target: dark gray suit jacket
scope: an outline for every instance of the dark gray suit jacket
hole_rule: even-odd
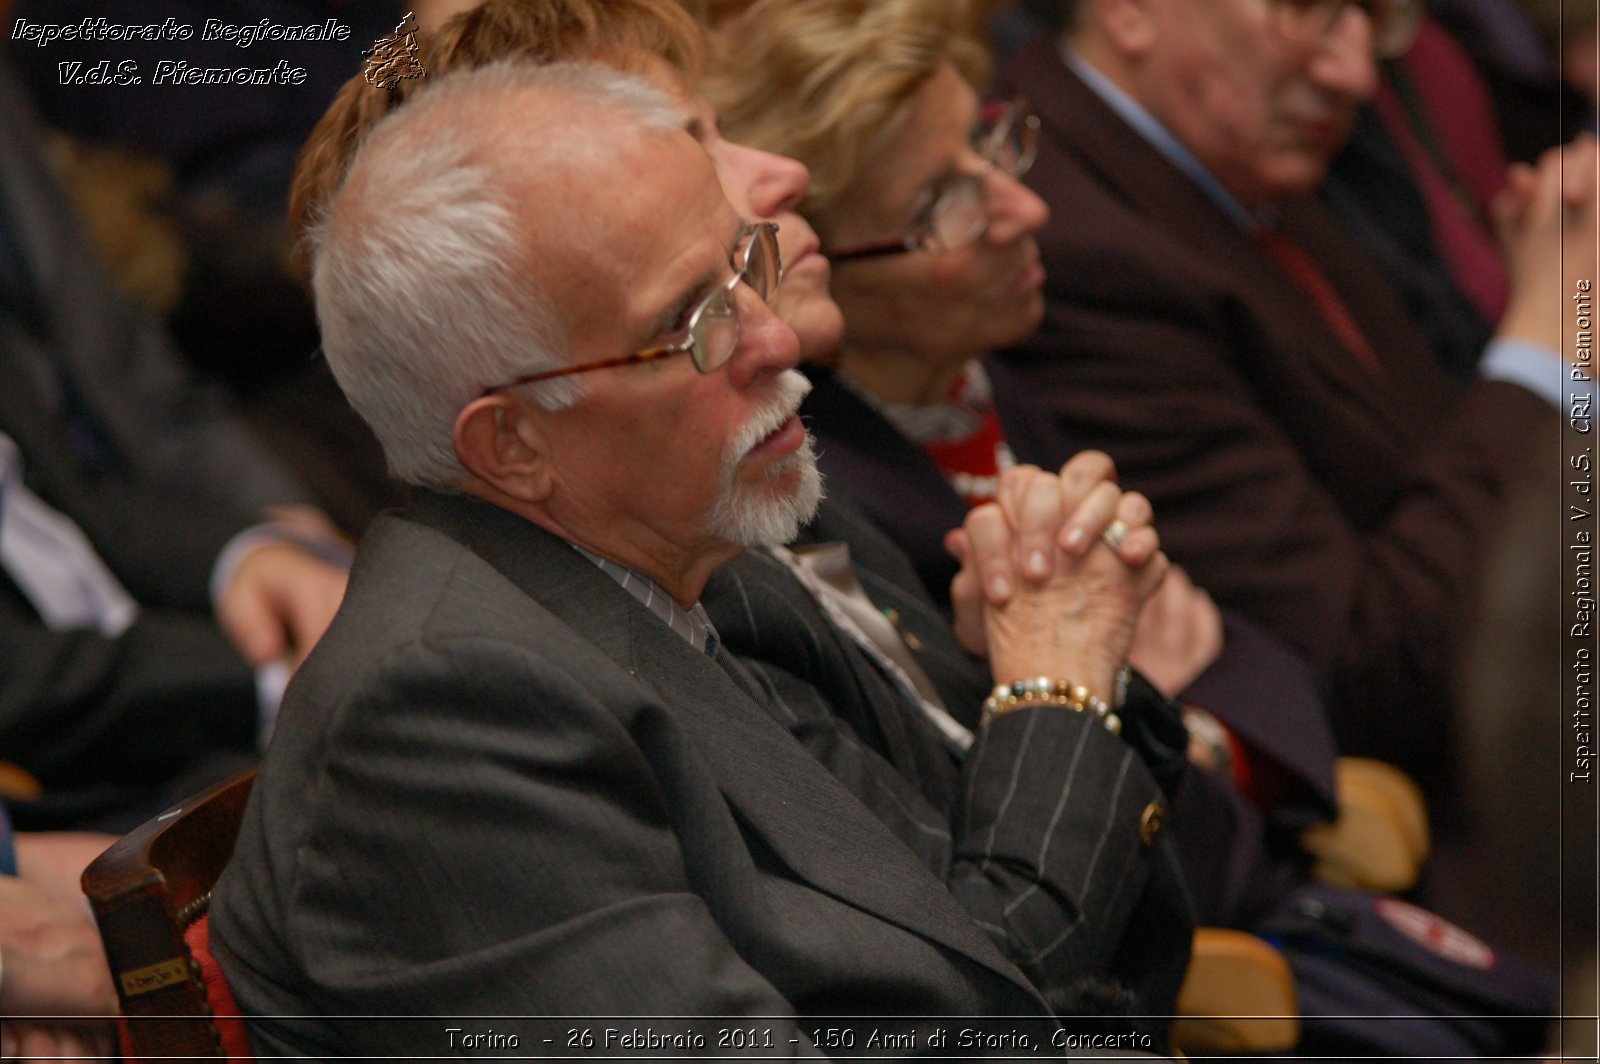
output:
[[[1054,1028],[1040,995],[902,841],[776,721],[763,690],[744,670],[698,653],[568,545],[510,514],[472,499],[424,495],[409,512],[379,519],[363,542],[342,613],[292,684],[232,861],[215,891],[212,943],[247,1013],[259,1052],[407,1054],[446,1044],[446,1023],[407,1016],[497,1017],[469,1027],[560,1039],[570,1020],[541,1025],[514,1017],[672,1016],[671,1027],[716,1037],[717,1017],[760,1017],[782,1053],[807,1048],[812,1022],[840,1014],[1022,1017],[968,1024]],[[1025,712],[999,722],[988,757],[1070,759],[1077,737]],[[1005,790],[975,791],[964,814],[969,833],[993,833],[997,854],[1006,856]],[[1113,881],[1140,873],[1148,859],[1120,844],[1106,846],[1100,874]],[[1011,800],[1039,800],[1027,784]],[[1110,735],[1089,735],[1091,753]]]

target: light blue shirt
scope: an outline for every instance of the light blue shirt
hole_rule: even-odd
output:
[[[1249,233],[1273,221],[1264,213],[1252,214],[1157,118],[1065,43],[1061,48],[1062,61],[1112,110],[1149,143],[1159,153],[1192,180],[1219,209]],[[1482,378],[1510,382],[1534,393],[1557,409],[1565,407],[1575,395],[1593,395],[1594,383],[1588,375],[1570,373],[1559,352],[1531,341],[1499,338],[1490,341],[1477,368]]]

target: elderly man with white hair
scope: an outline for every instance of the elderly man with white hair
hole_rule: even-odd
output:
[[[782,275],[773,225],[738,217],[686,115],[643,81],[592,65],[497,66],[442,77],[371,132],[313,240],[314,284],[328,358],[352,402],[375,428],[395,472],[421,489],[411,508],[378,520],[359,549],[346,605],[291,687],[231,863],[214,893],[213,943],[263,1053],[328,1056],[554,1046],[595,1053],[808,1055],[865,1046],[872,1029],[897,1036],[877,1049],[925,1052],[938,1031],[964,1056],[1067,1044],[1051,1005],[1074,978],[1090,979],[1129,953],[1169,1004],[1186,955],[1190,908],[1161,822],[1161,789],[1117,731],[1116,680],[1140,606],[1165,572],[1154,534],[1107,481],[1070,509],[1057,477],[1020,482],[1018,507],[1134,526],[1075,555],[1058,550],[1050,575],[982,614],[992,660],[1019,684],[990,708],[941,829],[955,834],[956,866],[942,879],[861,798],[896,769],[875,761],[863,779],[838,779],[783,727],[774,692],[725,654],[698,600],[709,575],[749,545],[786,542],[814,510],[821,490],[808,437],[794,413],[805,391],[795,334],[766,307]],[[993,509],[968,524],[974,552],[1009,546],[1008,523]],[[995,941],[1024,939],[1053,986],[1036,984]],[[1096,1048],[1146,1048],[1127,1025]],[[990,907],[984,884],[1000,884],[1016,904]],[[859,1028],[837,1017],[896,1016]]]

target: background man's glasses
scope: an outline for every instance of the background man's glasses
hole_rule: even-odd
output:
[[[972,138],[972,148],[984,164],[979,172],[962,174],[947,182],[910,234],[898,239],[841,250],[828,250],[825,255],[834,263],[919,251],[935,253],[958,250],[977,242],[987,229],[990,217],[985,185],[991,172],[998,171],[1017,179],[1029,171],[1037,155],[1039,121],[1025,100],[1019,98],[987,110]]]
[[[1380,60],[1400,58],[1408,51],[1416,35],[1423,13],[1422,0],[1271,0],[1275,31],[1283,38],[1299,46],[1315,48],[1328,38],[1348,7],[1355,6],[1365,12],[1371,23],[1374,55]]]
[[[729,264],[738,256],[739,264],[730,278],[707,295],[691,312],[682,338],[666,345],[647,348],[627,355],[526,375],[484,390],[484,396],[508,388],[569,375],[651,361],[674,354],[688,353],[697,370],[705,375],[728,363],[740,339],[740,321],[736,297],[737,286],[742,282],[751,287],[763,302],[769,302],[782,280],[782,266],[775,222],[742,225]]]

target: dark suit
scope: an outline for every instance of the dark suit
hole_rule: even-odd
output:
[[[1041,41],[1017,55],[1002,82],[1033,100],[1043,120],[1040,154],[1028,181],[1054,208],[1040,244],[1048,274],[1046,324],[1036,339],[1002,356],[1073,440],[1111,453],[1126,485],[1151,497],[1167,551],[1219,600],[1309,653],[1339,684],[1335,723],[1344,749],[1387,756],[1428,777],[1450,760],[1434,756],[1448,730],[1449,698],[1462,619],[1468,615],[1477,563],[1505,490],[1524,464],[1524,443],[1553,414],[1544,401],[1511,384],[1480,381],[1455,390],[1410,328],[1402,308],[1367,260],[1314,201],[1280,203],[1281,230],[1312,254],[1383,362],[1381,377],[1363,368],[1341,345],[1309,299],[1233,220],[1110,110]]]
[[[8,577],[0,577],[0,749],[50,783],[91,783],[136,776],[151,782],[194,746],[252,747],[256,714],[253,676],[210,618],[208,582],[219,550],[229,537],[258,520],[258,507],[302,498],[293,480],[242,427],[220,396],[191,380],[155,322],[115,294],[78,230],[71,206],[38,156],[40,134],[4,61],[0,63],[0,283],[0,429],[19,445],[30,489],[77,524],[144,611],[129,633],[113,641],[82,630],[51,631]]]
[[[921,859],[775,720],[767,691],[741,668],[701,655],[568,545],[508,513],[469,499],[425,495],[404,515],[379,519],[362,545],[342,613],[292,684],[233,858],[215,893],[212,942],[247,1013],[327,1018],[253,1020],[257,1049],[275,1052],[414,1053],[420,1043],[414,1025],[340,1020],[340,1014],[762,1016],[784,1049],[806,1021],[841,1013],[1041,1017],[1045,1003]],[[1074,713],[1022,711],[999,720],[975,749],[955,865],[1003,861],[1002,875],[1039,874],[1043,889],[1080,897],[1083,872],[1119,923],[1141,907],[1146,879],[1172,874],[1166,849],[1129,844],[1117,823],[1084,870],[1082,824],[1071,812],[1045,832],[1016,833],[1016,814],[1056,800],[1063,766],[1078,758],[1088,787],[1121,789],[1119,805],[1141,809],[1159,793],[1114,737]],[[1023,904],[1005,929],[1046,953],[1063,925],[1029,922],[1041,909]],[[1148,937],[1170,914],[1154,913],[1129,932]],[[1092,912],[1078,933],[1104,951]],[[717,1025],[691,1018],[673,1024],[707,1031]]]

